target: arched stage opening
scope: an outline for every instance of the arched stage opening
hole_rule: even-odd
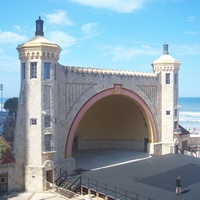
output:
[[[154,120],[151,111],[147,105],[144,100],[135,93],[125,88],[122,88],[121,85],[114,85],[114,87],[105,90],[95,95],[90,99],[86,102],[77,114],[71,126],[68,136],[66,144],[66,157],[72,157],[73,150],[96,149],[129,149],[139,151],[143,151],[147,152],[147,143],[153,143],[157,141],[157,134]]]

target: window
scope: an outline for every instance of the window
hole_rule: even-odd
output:
[[[170,115],[170,111],[166,111],[166,115]]]
[[[37,78],[37,63],[33,62],[31,64],[30,76],[31,80],[33,78]]]
[[[44,136],[44,151],[52,151],[53,149],[51,135],[49,134],[45,135]]]
[[[50,79],[50,63],[44,63],[44,79]]]
[[[22,79],[23,79],[27,78],[25,77],[26,73],[25,74],[26,70],[25,67],[25,63],[22,63],[21,70],[21,75]]]
[[[51,136],[52,135],[48,134],[44,136],[44,146],[50,147],[51,145]]]
[[[6,183],[6,177],[1,177],[0,179],[0,183]]]
[[[166,73],[166,84],[170,84],[170,73]]]
[[[33,125],[37,125],[37,119],[35,118],[31,118],[30,120],[30,124]]]
[[[174,113],[175,117],[177,117],[178,113],[177,109],[176,108]]]
[[[51,117],[49,115],[45,115],[44,118],[45,118],[44,122],[45,120],[45,128],[52,126],[51,125]]]
[[[7,174],[0,174],[0,193],[3,192],[7,192],[8,190],[8,184],[7,181],[8,183],[7,178]]]
[[[174,123],[174,129],[178,129],[178,122],[176,120]]]
[[[174,84],[176,85],[178,82],[178,75],[176,73],[174,76]]]

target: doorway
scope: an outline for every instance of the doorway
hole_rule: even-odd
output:
[[[187,141],[182,141],[182,150],[185,151],[183,150],[188,150],[188,141],[186,140]]]
[[[53,170],[48,170],[50,171],[46,171],[46,181],[50,183],[53,183]]]

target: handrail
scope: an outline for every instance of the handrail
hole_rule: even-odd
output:
[[[177,148],[181,153],[182,155],[184,152],[182,149],[178,148]]]
[[[73,183],[71,183],[69,187],[68,187],[71,192],[73,187],[74,190],[74,186],[77,187],[77,185],[79,186],[81,185],[81,175],[80,177],[76,179]],[[75,184],[78,182],[79,180],[79,183],[78,184]]]
[[[54,182],[55,182],[57,186],[60,186],[67,178],[67,169],[65,172],[60,175],[61,176],[57,178]]]
[[[173,146],[171,146],[171,153],[175,153],[176,155],[176,151],[177,149],[177,154],[184,154],[184,151],[181,149],[177,147],[177,148]]]
[[[119,200],[119,199],[131,200],[135,199],[136,200],[153,200],[152,198],[148,197],[132,192],[112,186],[84,176],[79,176],[73,183],[69,184],[71,185],[67,188],[72,191],[72,188],[82,187],[82,190],[86,189],[87,190],[91,190],[89,191],[97,194],[100,196],[108,197],[111,200]]]
[[[191,156],[193,157],[197,157],[197,152],[196,151],[192,149],[190,152],[191,152]],[[193,154],[194,152],[196,156],[193,156]]]

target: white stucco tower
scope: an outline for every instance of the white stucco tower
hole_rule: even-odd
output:
[[[169,153],[169,147],[174,145],[173,144],[174,139],[179,132],[178,105],[178,76],[180,65],[181,63],[173,58],[173,57],[169,55],[168,48],[168,44],[164,44],[163,47],[163,55],[152,63],[153,71],[159,75],[160,89],[161,90],[160,95],[161,115],[161,133],[162,139],[161,137],[162,147],[162,154]]]
[[[43,21],[39,18],[36,22],[36,29],[35,36],[29,41],[18,46],[17,49],[19,53],[19,57],[21,62],[21,80],[20,101],[19,106],[20,112],[20,116],[18,116],[18,122],[17,126],[21,127],[16,129],[21,131],[16,132],[16,147],[16,151],[22,151],[17,154],[21,156],[17,162],[20,166],[24,165],[24,182],[25,190],[38,191],[43,190],[44,182],[44,177],[50,181],[53,179],[55,166],[54,165],[53,158],[56,151],[55,147],[57,142],[56,139],[56,128],[55,124],[57,113],[57,109],[54,103],[56,100],[57,95],[56,84],[56,77],[57,63],[61,49],[58,45],[51,42],[44,37],[43,28]]]

